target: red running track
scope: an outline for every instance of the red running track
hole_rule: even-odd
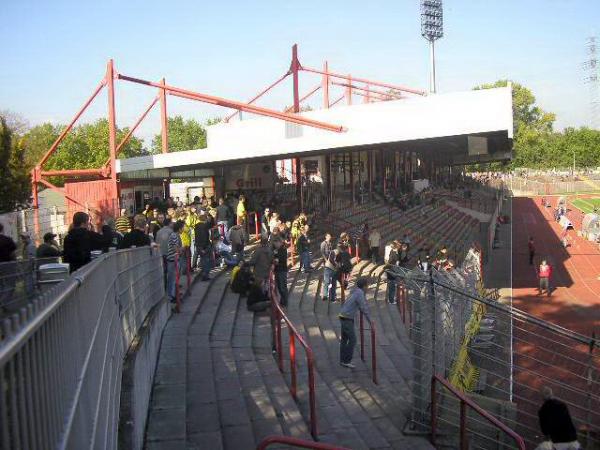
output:
[[[553,208],[541,207],[541,197],[527,198],[513,198],[512,227],[512,282],[514,307],[527,312],[537,317],[589,337],[594,330],[598,336],[600,329],[600,252],[597,245],[577,236],[575,231],[568,232],[571,245],[566,249],[561,245],[560,237],[562,229],[553,217]],[[594,401],[591,405],[586,394],[590,392],[587,386],[582,369],[586,360],[587,349],[585,345],[574,345],[566,339],[561,344],[557,336],[535,327],[522,324],[515,327],[514,375],[515,381],[514,394],[519,407],[519,421],[530,430],[537,429],[537,411],[542,401],[540,390],[544,384],[552,384],[555,394],[569,402],[572,415],[580,420],[585,419],[588,409],[598,411],[600,406]],[[547,259],[554,268],[552,281],[553,291],[550,297],[539,295],[536,268],[542,259]],[[536,253],[534,265],[529,265],[528,240],[530,236],[534,239]],[[551,381],[557,381],[575,389],[562,389]],[[596,396],[600,395],[595,385],[591,393]],[[598,418],[594,416],[592,423]]]

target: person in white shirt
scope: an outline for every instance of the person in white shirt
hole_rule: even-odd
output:
[[[379,256],[381,240],[381,235],[377,229],[373,229],[370,233],[368,238],[370,250],[370,257],[373,263],[376,264],[379,262]]]

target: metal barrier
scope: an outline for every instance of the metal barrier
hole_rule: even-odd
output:
[[[34,299],[32,303],[1,323],[2,339],[0,343],[0,422],[2,449],[116,449],[117,445],[119,402],[123,357],[147,314],[164,296],[162,273],[162,259],[157,249],[146,247],[103,254],[51,290]]]
[[[283,373],[284,369],[283,364],[283,350],[281,327],[282,320],[286,323],[289,336],[289,350],[291,381],[290,384],[290,392],[293,398],[297,400],[296,340],[304,349],[306,356],[308,376],[309,403],[311,436],[316,439],[318,435],[318,430],[316,412],[316,391],[314,367],[314,356],[311,348],[304,339],[302,335],[298,332],[281,307],[279,301],[279,296],[274,277],[274,269],[272,266],[269,276],[269,295],[271,303],[272,323],[274,327],[275,349],[277,353],[277,358],[279,370]]]
[[[406,288],[405,315],[413,353],[413,399],[412,426],[423,431],[430,429],[431,376],[438,374],[445,376],[453,387],[477,398],[477,403],[497,417],[524,438],[529,447],[539,444],[539,428],[537,412],[543,401],[541,390],[543,386],[551,387],[556,397],[568,404],[580,441],[592,448],[600,447],[600,345],[594,338],[581,335],[541,320],[487,295],[477,275],[479,263],[470,252],[464,265],[449,272],[433,270],[430,275],[417,270],[400,269],[394,273]],[[468,424],[472,438],[472,448],[507,448],[509,444],[498,437],[485,421],[473,419]],[[439,421],[455,431],[456,409],[441,405]]]
[[[350,450],[350,449],[330,444],[310,441],[287,436],[278,436],[272,435],[264,438],[257,446],[257,450],[266,450],[270,445],[277,444],[286,444],[297,448],[301,448],[317,450]]]
[[[454,396],[460,401],[460,450],[467,450],[469,447],[466,424],[467,418],[467,406],[492,424],[493,426],[509,436],[514,440],[520,450],[526,450],[525,443],[522,437],[497,419],[481,408],[475,403],[451,385],[449,382],[438,375],[434,375],[431,380],[431,443],[436,446],[438,402],[436,392],[436,384],[439,383]]]
[[[54,278],[47,272],[41,272],[40,269],[44,265],[58,262],[59,258],[39,258],[25,259],[0,263],[0,319],[6,317],[15,312],[32,301],[37,297],[45,290],[58,283],[68,275],[68,269],[65,267],[61,274],[56,273]]]
[[[372,321],[370,324],[371,359],[371,363],[372,379],[375,384],[378,384],[377,371],[376,340],[376,333],[375,326]],[[363,312],[360,311],[359,321],[360,337],[360,351],[361,359],[364,363],[365,359],[365,347],[364,343],[365,339],[364,316]]]

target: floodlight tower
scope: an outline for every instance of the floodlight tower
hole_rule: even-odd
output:
[[[590,126],[593,128],[600,128],[600,62],[597,56],[597,38],[593,36],[588,38],[586,43],[587,51],[587,60],[584,62],[583,67],[586,75],[584,81],[589,85],[590,121]]]
[[[435,41],[443,36],[443,9],[442,0],[421,0],[421,33],[423,37],[429,41],[430,51],[430,93],[436,93],[437,89],[436,81],[435,58]]]

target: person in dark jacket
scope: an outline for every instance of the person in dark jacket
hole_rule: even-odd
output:
[[[56,234],[55,234],[49,232],[44,234],[43,238],[44,242],[37,248],[36,253],[36,258],[43,258],[47,260],[43,262],[58,262],[58,257],[61,257],[61,252],[55,240]]]
[[[297,243],[298,253],[300,257],[300,268],[304,273],[308,273],[312,271],[312,267],[310,261],[310,240],[308,236],[309,226],[305,224],[301,229],[301,233],[298,238]]]
[[[134,221],[134,229],[130,232],[126,234],[121,241],[118,247],[120,249],[127,249],[133,247],[133,246],[138,247],[149,246],[151,243],[151,239],[146,233],[146,227],[147,221],[145,216],[140,214],[135,216]]]
[[[227,235],[227,238],[232,247],[232,253],[243,253],[246,240],[246,235],[244,230],[241,225],[236,224],[231,227]]]
[[[288,253],[283,241],[280,237],[276,237],[272,240],[275,268],[275,281],[280,297],[280,303],[283,308],[287,307],[288,295],[288,288],[287,284],[288,280]]]
[[[544,387],[542,393],[544,402],[538,412],[538,416],[541,430],[547,441],[541,444],[538,448],[546,448],[553,449],[559,447],[561,448],[576,449],[580,448],[577,438],[577,433],[568,409],[567,405],[554,397],[551,388]],[[560,444],[560,446],[553,445]]]
[[[400,245],[398,241],[393,241],[391,244],[391,249],[386,266],[387,290],[387,299],[390,304],[396,304],[396,278],[393,274],[394,269],[400,265],[399,247]]]
[[[219,233],[226,238],[229,227],[229,225],[233,215],[230,208],[225,204],[224,198],[219,198],[219,205],[216,209],[216,221],[219,228]]]
[[[76,212],[73,217],[73,221],[69,232],[65,238],[64,245],[64,261],[69,263],[70,267],[70,273],[74,272],[91,261],[91,250],[102,250],[104,242],[102,235],[93,231],[89,230],[89,215],[83,212]]]
[[[270,208],[266,207],[263,214],[261,217],[260,221],[261,233],[261,237],[264,238],[270,238],[271,231],[269,226],[269,222],[271,217],[271,213]]]
[[[202,278],[202,281],[207,281],[210,279],[209,275],[211,268],[211,255],[212,249],[210,231],[211,225],[205,214],[202,214],[199,219],[200,221],[194,226],[194,242],[196,250],[196,254],[200,255],[200,262]]]
[[[102,251],[105,253],[107,253],[111,247],[118,248],[121,241],[122,241],[123,237],[121,234],[113,230],[110,225],[102,225],[102,233],[104,240],[104,245]]]
[[[337,270],[336,277],[340,284],[346,290],[348,286],[348,280],[349,276],[352,271],[352,257],[350,254],[348,245],[342,243],[338,243],[334,259]]]

